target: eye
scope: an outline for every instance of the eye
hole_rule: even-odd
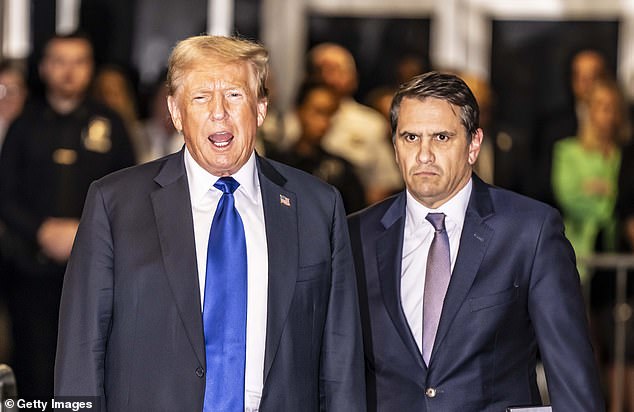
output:
[[[449,136],[448,136],[444,134],[437,134],[436,136],[436,140],[443,142],[448,141],[450,139]]]
[[[196,95],[193,97],[193,101],[198,103],[202,103],[207,101],[207,96],[205,95]]]
[[[410,142],[414,142],[418,140],[418,136],[414,134],[408,133],[403,136],[405,140],[405,141]]]
[[[243,93],[241,91],[237,90],[232,90],[227,93],[227,97],[231,99],[238,99],[242,97],[243,95]]]

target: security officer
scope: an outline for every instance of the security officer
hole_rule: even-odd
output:
[[[12,290],[9,297],[9,309],[13,324],[14,344],[14,367],[21,398],[50,399],[53,392],[53,371],[57,332],[57,320],[63,277],[89,184],[94,180],[114,171],[134,164],[134,157],[130,141],[120,118],[110,110],[87,99],[86,94],[93,72],[93,51],[90,41],[80,34],[52,37],[47,43],[38,69],[46,88],[44,99],[30,102],[8,131],[0,159],[0,219],[4,222],[18,244],[13,249],[14,278],[11,284]]]

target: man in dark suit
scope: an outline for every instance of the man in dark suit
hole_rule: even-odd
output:
[[[261,158],[254,151],[256,129],[263,124],[267,109],[266,84],[268,53],[259,45],[239,39],[215,36],[196,36],[178,43],[169,60],[168,103],[175,128],[184,134],[185,146],[179,153],[111,175],[92,184],[65,279],[61,308],[55,387],[57,396],[101,396],[110,411],[360,411],[365,410],[361,332],[351,251],[341,198],[334,188],[305,173]],[[237,213],[243,239],[214,241],[231,224],[224,219]],[[234,251],[245,248],[247,259],[213,271],[227,256],[217,256],[218,248],[235,260]],[[223,341],[226,330],[235,334]],[[221,208],[227,216],[216,216]],[[234,298],[244,299],[236,307]],[[212,313],[207,310],[219,301]]]
[[[597,371],[587,330],[585,313],[573,251],[564,236],[560,216],[550,206],[486,184],[471,172],[483,138],[476,99],[463,81],[456,76],[432,72],[416,77],[400,87],[391,105],[391,122],[397,161],[407,186],[405,191],[348,218],[358,280],[365,351],[368,411],[504,411],[506,407],[541,404],[535,369],[538,349],[544,362],[550,397],[554,411],[603,411]]]

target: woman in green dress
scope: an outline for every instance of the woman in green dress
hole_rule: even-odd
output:
[[[587,111],[577,136],[563,139],[555,144],[553,156],[552,182],[554,195],[563,215],[566,233],[577,255],[579,272],[585,287],[589,293],[592,330],[604,368],[611,399],[615,397],[615,379],[620,379],[626,386],[626,393],[634,390],[634,369],[629,352],[625,378],[615,376],[615,371],[613,347],[614,322],[613,313],[615,280],[613,272],[596,272],[591,280],[583,261],[594,253],[616,251],[618,235],[615,208],[617,196],[619,170],[621,165],[621,145],[630,137],[624,99],[615,82],[607,80],[597,80],[591,91]],[[627,402],[626,411],[634,411],[634,406]],[[616,402],[611,402],[610,411],[615,411]]]
[[[552,177],[553,190],[564,219],[566,235],[572,244],[578,259],[581,262],[595,252],[615,251],[616,247],[617,231],[617,224],[614,211],[616,201],[618,176],[621,160],[620,145],[627,135],[626,121],[623,98],[616,84],[608,80],[598,80],[591,91],[587,112],[577,136],[565,138],[557,142],[554,147]],[[580,263],[579,268],[583,283],[587,281],[587,272]]]

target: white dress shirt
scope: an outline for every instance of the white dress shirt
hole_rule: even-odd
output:
[[[425,219],[428,213],[442,213],[446,214],[445,225],[449,238],[452,273],[456,261],[465,215],[472,189],[472,182],[471,180],[452,198],[437,209],[429,209],[421,204],[407,191],[406,212],[402,257],[401,280],[401,304],[408,323],[419,349],[422,354],[422,344],[423,302],[427,257],[433,237],[434,231],[432,224]]]
[[[267,242],[262,198],[256,164],[255,154],[252,154],[246,164],[232,176],[240,185],[234,193],[235,206],[242,219],[246,237],[248,286],[247,301],[247,319],[245,383],[245,410],[251,412],[258,411],[262,393],[267,314],[268,268]],[[187,149],[184,150],[185,162],[192,208],[201,304],[203,307],[206,275],[207,247],[213,217],[222,193],[212,185],[220,178],[213,176],[201,167],[193,158]]]

